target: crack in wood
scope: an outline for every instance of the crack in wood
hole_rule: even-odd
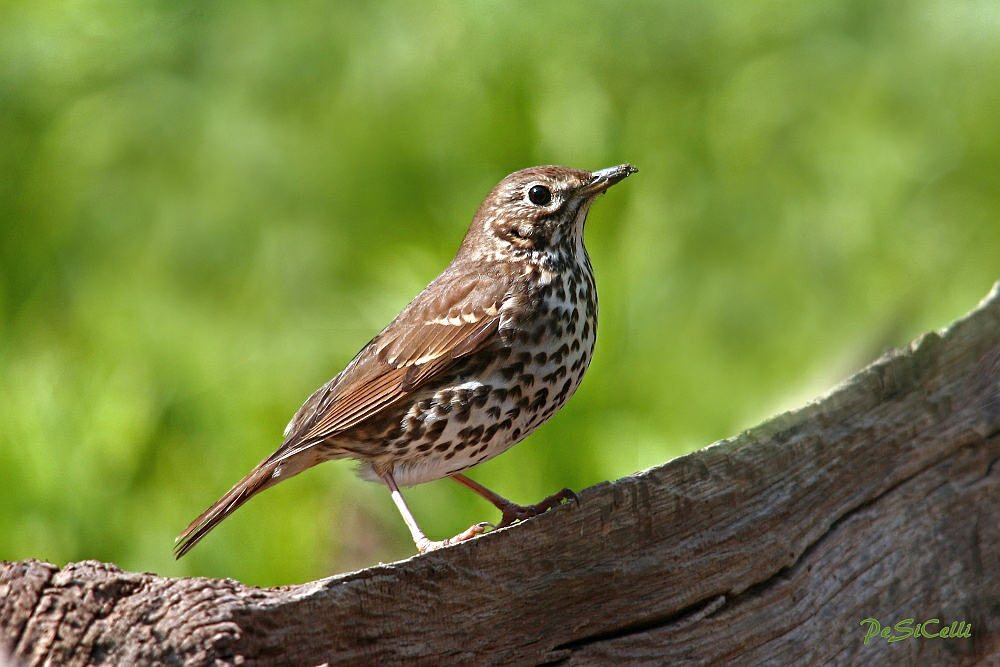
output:
[[[54,577],[58,571],[54,566],[43,566],[48,574],[38,592],[38,598],[33,606],[32,610],[25,620],[19,632],[12,643],[14,649],[10,652],[15,656],[21,655],[21,642],[24,636],[27,632],[33,620],[38,616],[38,612],[42,603],[45,599],[45,593]]]
[[[725,604],[727,599],[725,595],[720,595],[708,600],[703,600],[660,618],[650,618],[635,622],[617,629],[580,638],[554,646],[553,650],[567,650],[572,651],[584,646],[604,641],[622,638],[634,634],[673,625],[680,628],[690,625],[716,612]]]

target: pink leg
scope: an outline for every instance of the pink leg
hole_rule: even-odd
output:
[[[553,495],[534,505],[526,506],[520,506],[495,493],[471,479],[462,474],[453,474],[451,478],[473,491],[493,504],[502,512],[502,520],[495,528],[499,529],[510,525],[516,521],[522,521],[542,513],[568,500],[578,501],[575,494],[569,489],[565,488]]]
[[[387,473],[381,477],[391,491],[391,495],[406,524],[410,531],[415,544],[421,554],[453,544],[464,541],[483,533],[489,524],[481,523],[473,526],[457,536],[436,542],[428,539],[423,533],[405,502],[397,485],[391,473]]]

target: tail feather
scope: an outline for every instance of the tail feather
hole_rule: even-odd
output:
[[[189,525],[175,540],[175,558],[179,559],[189,551],[216,526],[256,494],[294,475],[319,462],[305,451],[301,451],[290,457],[280,456],[276,453],[258,465],[237,484]]]

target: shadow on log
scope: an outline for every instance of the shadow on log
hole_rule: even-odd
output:
[[[825,397],[738,436],[647,471],[582,491],[579,506],[569,504],[522,524],[431,554],[299,586],[257,590],[230,580],[167,579],[88,561],[61,568],[34,561],[0,564],[0,646],[20,665],[395,665],[755,665],[759,664],[934,665],[1000,664],[1000,434],[1000,282],[976,311],[939,333],[925,334],[907,347],[887,354]],[[966,637],[865,638],[869,617],[886,626],[910,618],[925,625],[927,635],[963,621]]]

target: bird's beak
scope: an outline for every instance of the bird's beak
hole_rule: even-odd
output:
[[[592,172],[590,180],[577,191],[576,196],[590,196],[602,193],[615,184],[639,170],[628,163]]]

